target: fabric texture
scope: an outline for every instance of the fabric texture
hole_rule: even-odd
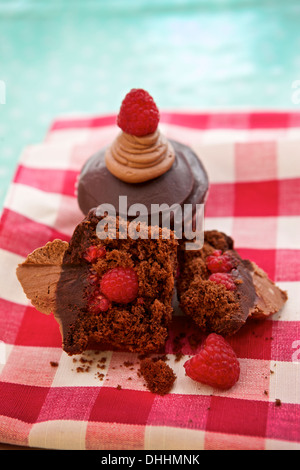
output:
[[[110,351],[88,351],[80,356],[70,357],[62,351],[59,329],[53,315],[47,316],[36,311],[26,298],[16,278],[15,269],[32,250],[56,238],[68,241],[75,227],[83,218],[76,201],[76,182],[81,167],[89,156],[112,140],[119,130],[115,124],[116,115],[64,118],[55,120],[44,142],[24,148],[6,199],[0,224],[0,442],[33,447],[61,449],[151,449],[156,450],[245,449],[300,449],[300,158],[300,113],[278,112],[182,113],[162,112],[160,128],[166,135],[189,145],[197,151],[209,174],[210,188],[205,214],[205,229],[219,229],[234,237],[236,248],[242,256],[258,263],[281,288],[288,292],[289,299],[282,311],[267,320],[258,322],[250,321],[235,335],[229,339],[240,361],[241,375],[237,385],[226,393],[195,382],[185,376],[183,362],[197,351],[187,339],[196,329],[190,320],[178,312],[174,316],[165,350],[169,363],[178,377],[172,390],[167,396],[159,396],[148,391],[138,373],[138,354]],[[178,356],[178,338],[181,334],[180,350],[184,357]]]

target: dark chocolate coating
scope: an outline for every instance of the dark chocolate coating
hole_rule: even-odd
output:
[[[80,176],[78,186],[78,203],[81,210],[85,215],[93,208],[105,203],[113,205],[116,209],[116,215],[126,216],[129,220],[137,215],[128,216],[128,208],[133,204],[137,203],[145,205],[149,215],[151,210],[151,204],[166,204],[170,207],[174,204],[184,205],[189,204],[195,205],[204,203],[207,194],[209,183],[206,171],[198,156],[194,153],[190,147],[176,141],[170,140],[175,150],[175,161],[170,170],[157,178],[143,183],[132,184],[123,182],[110,173],[105,164],[105,149],[101,150],[90,158],[83,167]],[[119,196],[127,196],[127,215],[118,210],[119,205]]]

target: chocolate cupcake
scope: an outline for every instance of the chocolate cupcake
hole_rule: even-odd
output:
[[[34,307],[42,313],[53,314],[59,325],[62,337],[62,347],[69,355],[78,354],[97,343],[112,348],[145,353],[159,351],[164,345],[168,335],[168,327],[172,317],[172,301],[177,263],[177,243],[172,232],[158,227],[149,227],[141,223],[139,229],[140,239],[132,238],[130,223],[123,220],[97,217],[95,211],[91,210],[81,223],[76,227],[69,243],[59,240],[55,240],[29,254],[24,262],[17,267],[17,276],[26,295]],[[105,240],[98,237],[98,224],[105,221],[108,225]],[[119,237],[126,232],[127,238]]]
[[[91,156],[82,168],[78,183],[78,203],[81,210],[86,215],[90,209],[102,205],[110,205],[116,209],[116,214],[131,221],[136,215],[135,208],[137,203],[144,207],[145,213],[139,215],[144,216],[147,223],[153,226],[153,220],[158,221],[159,225],[174,229],[174,220],[190,220],[196,217],[197,205],[205,203],[209,185],[208,177],[205,169],[199,158],[190,147],[179,142],[167,139],[158,129],[159,119],[159,112],[152,98],[146,91],[139,89],[133,89],[126,96],[122,103],[117,121],[121,131],[112,144]],[[124,197],[120,205],[120,196]]]

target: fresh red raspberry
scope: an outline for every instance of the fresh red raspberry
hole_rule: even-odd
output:
[[[89,307],[90,311],[95,314],[99,314],[101,312],[105,312],[111,307],[111,303],[109,299],[107,299],[104,295],[100,294],[96,294],[90,302]]]
[[[226,288],[228,290],[233,291],[236,289],[236,285],[231,275],[227,273],[213,273],[213,274],[209,276],[209,280],[217,283],[218,284],[223,284]]]
[[[139,287],[137,275],[133,268],[129,268],[117,267],[110,270],[104,274],[101,281],[100,288],[101,292],[111,301],[126,304],[132,302],[137,296]]]
[[[225,253],[223,255],[221,250],[215,250],[212,254],[206,258],[206,264],[209,270],[213,273],[225,273],[229,272],[233,269],[234,265],[230,256]]]
[[[105,247],[99,246],[90,246],[86,251],[84,255],[84,257],[87,261],[92,263],[96,261],[99,258],[105,257],[106,255],[106,251]]]
[[[126,133],[136,136],[144,136],[153,133],[157,129],[159,121],[159,111],[153,99],[148,92],[142,89],[132,89],[125,97],[122,103],[117,119],[117,125]]]
[[[213,387],[225,390],[229,389],[238,381],[240,373],[240,367],[239,362],[234,351],[227,341],[220,335],[212,333],[207,338],[200,352],[187,361],[186,361],[184,365],[186,373],[189,377],[198,382],[209,385]]]

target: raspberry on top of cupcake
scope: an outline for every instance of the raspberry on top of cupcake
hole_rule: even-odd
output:
[[[170,142],[162,135],[158,129],[159,119],[160,118],[159,111],[153,99],[148,92],[142,89],[132,89],[125,97],[122,103],[117,119],[117,124],[122,131],[107,150],[105,156],[106,166],[112,174],[121,180],[128,183],[141,183],[157,177],[163,174],[170,169],[175,160],[175,152]]]
[[[117,120],[117,124],[125,133],[139,137],[147,135],[155,132],[158,126],[160,117],[159,111],[153,99],[149,93],[142,89],[132,89],[125,97],[121,105]]]

